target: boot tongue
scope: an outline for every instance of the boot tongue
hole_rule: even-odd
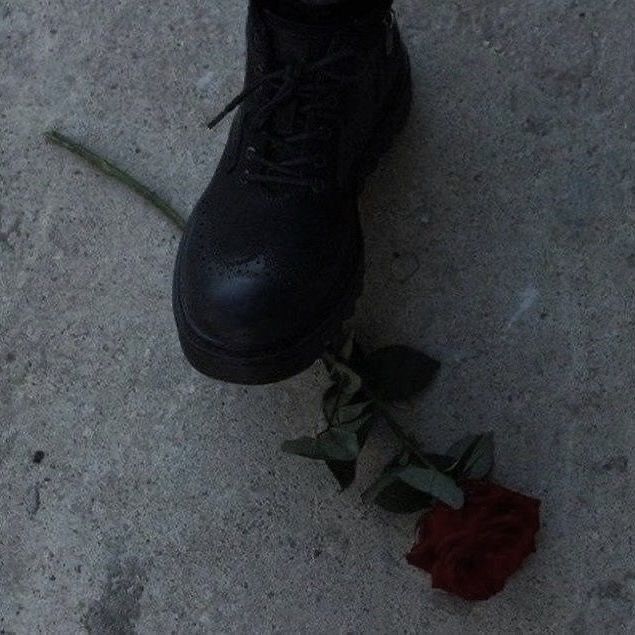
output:
[[[335,25],[314,25],[295,21],[270,11],[266,9],[264,17],[268,30],[271,55],[275,65],[283,68],[312,63],[323,58],[329,51],[334,36],[338,29]],[[289,134],[306,126],[308,122],[299,117],[296,100],[290,100],[279,108],[272,118],[273,129],[278,133]]]
[[[274,60],[282,66],[293,64],[314,61],[326,55],[329,49],[333,36],[337,30],[335,25],[312,25],[290,19],[266,10],[264,18],[269,28],[268,29]]]

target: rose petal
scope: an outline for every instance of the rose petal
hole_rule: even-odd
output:
[[[464,483],[466,498],[464,507],[458,511],[440,503],[422,517],[419,524],[416,541],[407,557],[408,563],[432,573],[432,586],[469,600],[484,600],[501,591],[509,577],[521,567],[526,557],[536,549],[535,536],[540,526],[540,501],[492,483],[472,480]]]

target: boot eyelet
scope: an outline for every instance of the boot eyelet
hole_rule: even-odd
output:
[[[245,157],[247,161],[253,161],[256,155],[256,149],[254,146],[250,146],[246,149],[245,153]]]
[[[245,169],[242,174],[240,178],[241,183],[244,184],[248,184],[251,173],[249,169]]]

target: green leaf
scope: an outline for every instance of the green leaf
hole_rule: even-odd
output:
[[[346,405],[340,407],[335,414],[336,421],[339,426],[353,423],[358,420],[363,418],[368,417],[372,402],[366,401]]]
[[[356,476],[356,461],[327,461],[326,464],[329,469],[338,482],[343,491],[352,485]]]
[[[362,501],[367,504],[376,500],[379,495],[389,487],[398,481],[398,473],[401,468],[387,468],[384,472],[362,495]]]
[[[356,435],[359,449],[358,454],[362,451],[373,425],[373,413],[366,413],[357,419],[351,422],[338,427],[335,430],[353,433]],[[356,474],[356,461],[340,462],[327,461],[327,465],[338,481],[343,490],[348,488],[354,481]]]
[[[342,393],[337,385],[333,385],[328,389],[324,395],[322,405],[323,414],[329,426],[340,426],[346,424],[352,423],[364,416],[371,407],[372,403],[368,401],[363,401],[355,403],[349,403],[349,397]]]
[[[344,432],[357,434],[372,420],[373,416],[371,413],[367,413],[356,419],[348,423],[339,425],[333,429]]]
[[[420,499],[424,508],[428,503],[427,498],[438,499],[455,509],[461,508],[464,502],[464,494],[452,478],[434,469],[414,466],[407,466],[388,469],[364,494],[362,498],[365,502],[374,501],[389,488],[394,488],[396,483],[400,482],[426,496]],[[393,489],[389,491],[386,497],[389,499],[393,496],[403,495],[403,487],[401,491]]]
[[[329,426],[329,430],[337,430],[342,433],[349,433],[354,434],[357,440],[357,455],[364,446],[372,425],[371,402],[365,401],[354,403],[349,402],[356,397],[341,390],[340,384],[335,383],[327,390],[323,398],[322,408],[324,416]],[[353,483],[356,473],[356,460],[326,460],[327,466],[338,482],[342,489],[346,489]]]
[[[400,514],[407,514],[419,512],[432,506],[434,499],[430,496],[419,491],[399,479],[397,479],[385,486],[375,497],[374,503],[383,509],[390,512]]]
[[[457,442],[449,449],[447,454],[453,459],[453,463],[446,471],[457,478],[464,478],[479,479],[487,477],[493,469],[494,461],[494,442],[492,433],[469,436]]]
[[[464,503],[464,495],[461,489],[452,478],[434,469],[409,466],[402,469],[399,478],[410,486],[443,502],[454,509],[460,509]]]
[[[333,365],[332,370],[332,376],[335,382],[339,387],[345,397],[351,398],[358,393],[362,386],[362,379],[358,373],[348,366],[340,361],[336,361]]]
[[[360,450],[357,434],[333,428],[321,434],[317,438],[305,437],[291,441],[284,442],[281,449],[287,453],[301,456],[314,460],[352,461],[356,459]]]
[[[422,456],[438,470],[442,472],[448,472],[455,463],[455,459],[450,456],[431,453],[427,453]]]
[[[370,389],[379,399],[390,402],[407,400],[424,390],[433,380],[440,367],[440,363],[421,352],[409,347],[396,345],[377,350],[365,358],[361,371],[364,379]]]
[[[305,436],[294,440],[290,440],[283,442],[282,447],[283,452],[315,460],[324,460],[325,458],[329,458],[326,451],[319,441],[320,440],[314,438]]]
[[[356,432],[342,430],[337,428],[334,428],[327,431],[320,436],[320,441],[340,447],[344,452],[345,456],[340,460],[351,460],[356,459],[360,452],[360,448],[358,438]],[[337,461],[337,457],[333,457]]]
[[[357,419],[338,427],[333,427],[322,433],[317,438],[303,437],[296,440],[283,443],[282,448],[284,452],[315,460],[323,460],[342,488],[346,489],[353,483],[356,473],[356,460],[366,441],[372,425],[372,413],[365,413]]]
[[[420,512],[431,507],[435,503],[433,498],[411,487],[402,481],[399,480],[384,489],[375,500],[375,504],[387,511],[397,514],[408,514]]]
[[[322,409],[325,419],[329,425],[332,425],[337,411],[340,406],[340,402],[342,398],[342,392],[337,384],[334,384],[328,388],[323,397],[322,404]]]

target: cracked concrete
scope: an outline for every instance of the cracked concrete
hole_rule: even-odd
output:
[[[563,633],[632,632],[635,627],[635,562],[631,538],[633,523],[635,217],[633,52],[635,5],[631,0],[475,0],[436,2],[402,0],[398,6],[414,66],[415,106],[408,128],[383,162],[362,199],[368,247],[368,284],[355,321],[365,344],[413,343],[444,361],[441,376],[427,396],[399,416],[436,451],[466,432],[492,429],[498,441],[498,480],[544,500],[544,524],[538,551],[505,592],[488,603],[469,605],[430,590],[427,578],[403,562],[415,521],[363,507],[358,495],[384,451],[382,434],[372,439],[356,488],[341,495],[323,467],[281,455],[279,443],[319,427],[319,397],[325,378],[319,366],[278,386],[249,389],[210,382],[189,369],[179,352],[170,311],[170,274],[178,238],[172,226],[125,188],[97,174],[71,155],[43,143],[42,131],[55,126],[115,160],[186,212],[205,186],[222,149],[227,124],[211,137],[203,125],[241,87],[244,5],[236,0],[0,2],[0,631],[8,633]]]

